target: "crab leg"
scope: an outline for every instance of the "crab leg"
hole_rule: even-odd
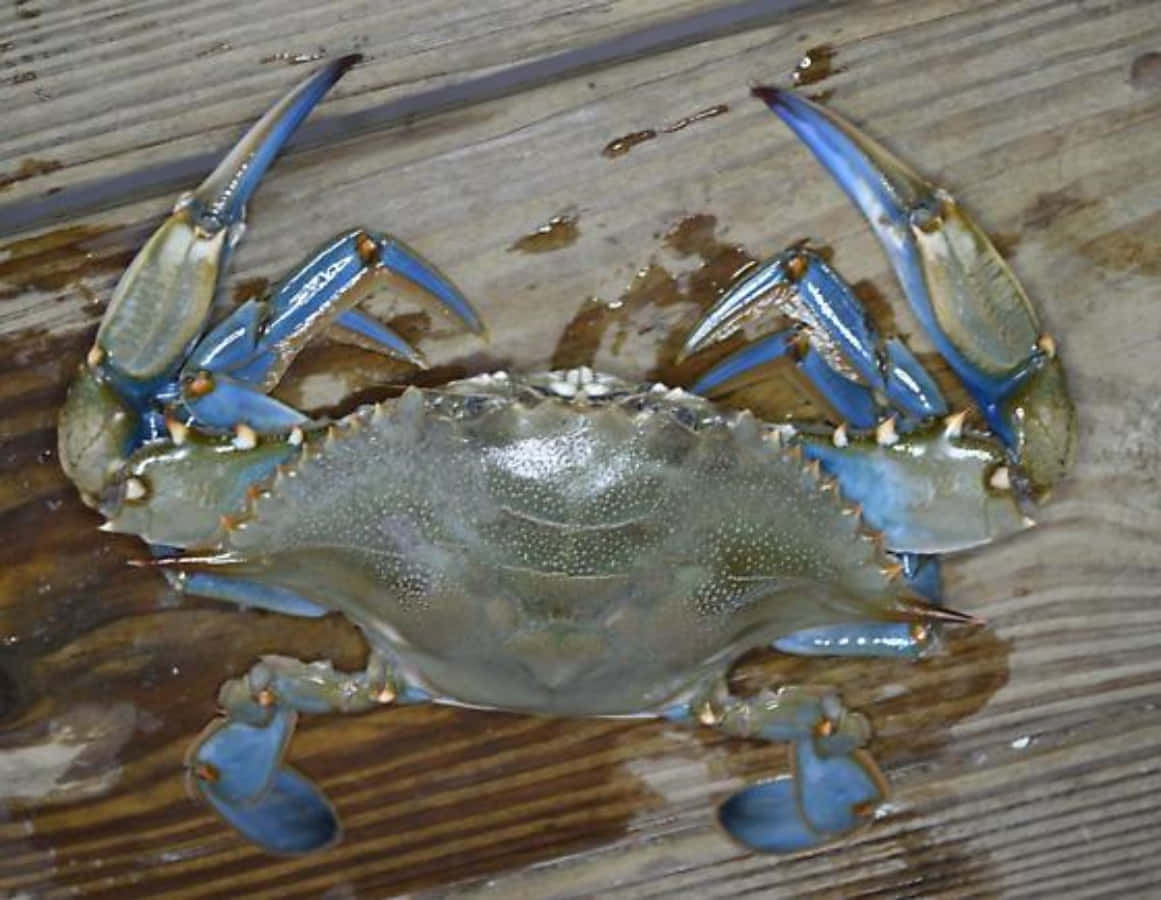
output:
[[[862,748],[871,736],[865,717],[844,709],[838,696],[831,690],[814,691],[792,686],[746,698],[732,696],[725,685],[718,682],[709,694],[691,703],[684,717],[740,737],[793,742],[792,775],[750,785],[727,799],[719,809],[719,822],[732,837],[749,847],[762,852],[789,853],[813,848],[864,825],[887,793],[886,782],[875,763]]]
[[[287,138],[336,81],[361,58],[356,54],[332,61],[291,90],[255,124],[197,189],[180,197],[172,213],[137,254],[117,284],[87,359],[69,392],[58,431],[62,466],[88,502],[95,505],[109,470],[139,446],[165,434],[162,406],[178,398],[176,376],[190,348],[199,338],[213,304],[224,260],[241,236],[246,202]]]
[[[943,601],[942,573],[938,556],[903,552],[897,554],[902,566],[902,576],[913,591],[932,605],[939,606]]]
[[[230,575],[223,576],[205,572],[193,572],[165,570],[165,574],[174,588],[188,594],[234,603],[243,608],[255,608],[286,615],[308,618],[317,618],[328,614],[332,610],[307,600],[291,589],[276,585],[268,585]],[[161,561],[163,566],[167,559],[163,557]]]
[[[289,854],[310,852],[333,843],[340,836],[337,817],[324,795],[306,778],[281,764],[299,713],[356,712],[368,710],[400,699],[392,670],[383,658],[373,653],[365,670],[356,674],[337,672],[327,663],[305,663],[287,657],[266,656],[243,677],[225,683],[218,698],[226,717],[209,724],[187,754],[190,790],[205,799],[225,820],[251,840],[272,852]]]
[[[117,285],[93,346],[67,398],[59,433],[61,463],[90,505],[101,506],[110,474],[143,445],[194,426],[206,431],[242,430],[243,444],[256,432],[286,432],[308,421],[302,413],[266,395],[304,344],[331,323],[362,344],[422,365],[423,357],[386,326],[351,308],[376,279],[391,274],[430,293],[478,334],[484,330],[479,317],[456,287],[432,265],[396,238],[356,229],[331,241],[279,286],[269,301],[250,301],[202,336],[227,257],[242,234],[246,203],[290,134],[332,86],[360,57],[352,55],[334,61],[303,81],[264,115],[197,189],[181,197],[172,214],[142,248]]]
[[[932,646],[933,632],[931,626],[925,624],[898,622],[869,622],[863,623],[821,626],[802,630],[774,641],[772,646],[776,651],[803,656],[819,656],[893,658],[916,659],[926,654]]]
[[[898,340],[883,342],[861,304],[848,285],[824,259],[807,248],[792,248],[764,263],[726,292],[692,330],[682,349],[681,356],[691,355],[733,328],[745,314],[777,291],[792,290],[807,309],[812,319],[827,331],[863,381],[882,394],[905,415],[919,419],[946,414],[946,404],[936,385],[906,347]],[[725,361],[742,370],[740,353]],[[871,427],[845,415],[840,406],[839,412],[856,427]]]
[[[750,371],[784,356],[793,357],[799,367],[819,389],[844,420],[859,428],[872,428],[878,420],[878,407],[871,393],[865,386],[847,378],[830,367],[818,352],[811,346],[800,328],[790,328],[754,341],[711,368],[691,388],[691,392],[703,395],[711,394],[722,385]]]
[[[266,301],[249,300],[206,334],[191,351],[179,377],[183,405],[191,419],[203,428],[226,430],[242,422],[261,432],[286,430],[307,420],[301,413],[267,396],[306,342],[333,323],[357,336],[361,343],[419,366],[427,365],[422,355],[386,326],[351,308],[384,276],[396,275],[432,294],[476,333],[483,332],[483,323],[463,294],[436,268],[396,238],[356,228],[324,245],[296,272],[280,284]]]
[[[339,58],[306,79],[271,108],[246,134],[198,188],[180,198],[172,214],[142,248],[118,283],[97,335],[96,345],[107,370],[141,383],[174,371],[202,330],[216,290],[224,254],[241,236],[246,205],[257,184],[291,133],[332,86],[361,57],[354,55]]]
[[[790,92],[760,86],[753,91],[798,135],[859,208],[880,241],[922,327],[973,396],[990,427],[1012,453],[1033,489],[1045,489],[1064,474],[1071,462],[1075,441],[1075,418],[1051,338],[1042,334],[1039,321],[1025,292],[991,242],[948,193],[928,183],[887,150],[834,113]]]

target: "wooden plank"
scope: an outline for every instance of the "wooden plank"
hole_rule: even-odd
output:
[[[299,860],[272,860],[243,844],[182,792],[183,750],[212,712],[215,686],[273,650],[358,666],[362,642],[342,621],[293,622],[170,594],[152,573],[124,567],[142,552],[136,540],[100,534],[56,466],[53,427],[66,382],[87,345],[114,277],[171,201],[155,193],[0,242],[0,799],[0,892],[32,894],[375,896],[398,893],[512,896],[999,895],[1144,893],[1157,889],[1159,695],[1161,476],[1155,361],[1161,329],[1156,297],[1161,253],[1161,85],[1147,73],[1161,28],[1155,2],[896,2],[798,10],[792,16],[434,115],[410,126],[385,124],[280,161],[259,194],[230,286],[237,293],[276,277],[313,244],[353,221],[392,228],[444,266],[482,308],[493,337],[485,347],[406,299],[374,298],[370,308],[409,330],[435,364],[431,381],[489,369],[587,362],[620,374],[687,379],[695,370],[672,366],[674,343],[738,263],[811,235],[832,245],[839,268],[888,297],[899,330],[914,329],[866,227],[805,152],[745,91],[752,81],[785,82],[805,47],[833,44],[836,73],[813,88],[953,190],[1001,240],[1059,343],[1082,420],[1079,463],[1041,514],[1041,528],[952,562],[947,585],[954,606],[988,618],[990,629],[950,640],[947,653],[918,665],[754,660],[737,673],[750,686],[792,679],[833,683],[876,724],[875,750],[895,786],[889,813],[866,832],[816,854],[779,861],[743,853],[712,827],[712,807],[736,785],[780,770],[781,751],[656,724],[540,720],[432,707],[304,722],[292,749],[294,763],[319,778],[345,817],[346,839],[336,850]],[[196,14],[159,3],[39,3],[5,8],[0,49],[6,117],[0,173],[47,149],[64,168],[10,184],[0,201],[17,204],[217,148],[302,69],[259,60],[276,52],[341,52],[358,44],[369,56],[318,117],[354,115],[398,98],[714,10],[713,4],[480,3],[461,13],[439,4],[252,3],[244,24],[227,3],[201,4]],[[349,348],[326,344],[305,352],[281,395],[317,410],[385,396],[411,372]],[[559,214],[575,217],[576,239],[539,254],[509,248]],[[607,158],[609,141],[723,105],[730,109]],[[772,391],[739,398],[771,415]],[[38,80],[10,82],[28,64]]]
[[[0,177],[0,187],[28,202],[0,207],[0,232],[35,227],[45,219],[79,215],[122,203],[128,190],[142,196],[176,192],[212,166],[255,106],[269,103],[249,95],[256,84],[269,83],[280,93],[286,79],[272,69],[324,60],[328,39],[366,58],[358,73],[331,96],[329,108],[354,110],[301,128],[284,155],[293,155],[297,146],[312,146],[493,99],[632,58],[694,43],[777,19],[807,0],[756,0],[719,6],[704,2],[577,5],[560,1],[531,4],[499,3],[453,11],[425,4],[345,4],[342,9],[270,0],[253,8],[255,25],[233,27],[228,40],[190,45],[188,22],[211,28],[227,4],[200,5],[178,14],[145,4],[131,10],[97,8],[76,16],[58,15],[15,30],[0,50],[10,54],[8,138],[0,137],[0,155],[23,159],[12,171]],[[388,37],[366,53],[366,39],[351,33],[348,20]],[[173,82],[198,87],[174,96]],[[313,50],[285,50],[286,45],[302,47],[305,34]],[[187,144],[199,148],[190,155],[178,155]]]

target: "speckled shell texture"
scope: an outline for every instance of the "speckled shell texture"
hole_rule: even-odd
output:
[[[706,675],[725,669],[741,651],[802,627],[891,617],[900,591],[884,579],[880,551],[860,533],[856,515],[780,441],[777,429],[679,392],[651,391],[605,381],[589,395],[562,396],[543,375],[540,380],[482,377],[431,392],[411,389],[396,401],[356,412],[326,437],[308,439],[302,455],[256,504],[245,529],[232,533],[225,548],[235,560],[226,571],[293,589],[352,618],[414,684],[449,702],[563,714],[633,714],[663,709]]]

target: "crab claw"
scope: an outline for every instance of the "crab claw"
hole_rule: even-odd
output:
[[[988,238],[947,193],[924,180],[890,152],[832,112],[790,92],[762,86],[753,90],[803,141],[863,213],[881,243],[922,327],[976,400],[990,427],[1008,448],[1034,487],[1045,487],[1059,479],[1070,465],[1075,446],[1075,419],[1060,366],[1023,289]]]
[[[732,837],[754,850],[771,853],[791,853],[813,848],[848,833],[868,821],[875,808],[886,796],[886,782],[869,755],[860,750],[830,755],[821,752],[814,737],[795,741],[793,756],[793,774],[750,786],[729,797],[718,810],[719,822]]]
[[[107,371],[123,380],[144,384],[169,377],[203,327],[216,291],[222,260],[239,236],[247,202],[268,167],[289,136],[335,82],[360,58],[357,54],[335,60],[298,85],[259,120],[197,189],[181,198],[170,217],[155,232],[129,266],[116,287],[97,335],[95,351]]]
[[[241,234],[245,205],[262,176],[290,134],[328,90],[361,57],[354,55],[339,58],[299,84],[260,119],[200,186],[179,200],[173,211],[134,258],[116,286],[85,363],[70,388],[62,414],[58,437],[62,467],[80,489],[85,502],[96,506],[108,476],[136,447],[165,433],[165,417],[159,408],[177,399],[176,376],[188,351],[200,336],[210,312],[225,259]],[[280,404],[236,391],[230,398],[259,409],[267,419],[298,420]]]

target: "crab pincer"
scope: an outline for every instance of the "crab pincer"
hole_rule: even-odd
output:
[[[1042,332],[1039,319],[1019,281],[989,239],[948,192],[929,183],[873,139],[831,111],[791,92],[761,86],[753,90],[801,139],[861,211],[883,247],[921,326],[977,403],[990,429],[1004,443],[1032,492],[1045,489],[1060,478],[1071,464],[1075,448],[1075,417],[1053,340]]]
[[[353,308],[384,275],[401,279],[433,296],[477,334],[484,332],[482,321],[457,287],[433,265],[397,238],[359,228],[340,235],[311,255],[265,299],[247,301],[213,328],[206,330],[229,256],[243,233],[246,207],[261,178],[293,132],[328,91],[362,57],[349,54],[330,63],[297,85],[256,122],[197,189],[182,195],[170,215],[138,253],[118,283],[79,378],[70,391],[60,436],[62,465],[94,506],[111,466],[172,429],[195,425],[205,431],[228,431],[242,426],[258,433],[286,431],[307,421],[301,413],[267,395],[304,344],[331,325],[354,341],[422,367],[424,357],[388,327]]]

